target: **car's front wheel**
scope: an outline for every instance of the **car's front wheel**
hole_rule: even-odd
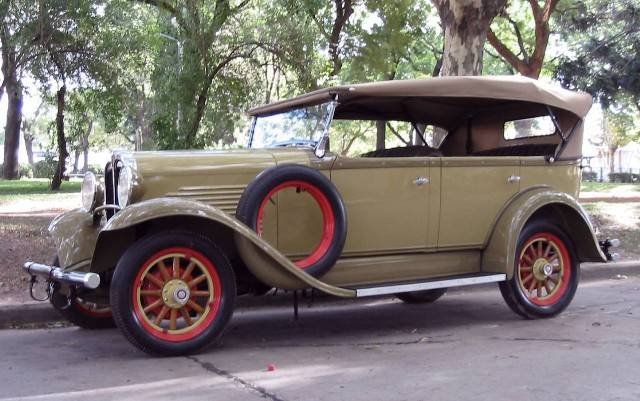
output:
[[[236,294],[236,284],[232,268],[226,257],[210,240],[191,232],[163,232],[140,239],[132,245],[119,260],[111,284],[111,305],[115,322],[128,340],[145,352],[162,355],[182,355],[194,352],[210,344],[221,335],[233,311]]]
[[[516,313],[526,318],[543,318],[555,316],[561,312],[569,305],[575,294],[579,280],[579,265],[574,246],[569,236],[559,227],[547,221],[536,221],[527,225],[520,235],[517,249],[515,269],[513,276],[510,280],[500,283],[500,290],[508,306]]]
[[[100,304],[88,302],[79,297],[75,296],[67,300],[67,296],[56,292],[52,296],[50,300],[54,308],[68,321],[79,327],[86,329],[99,329],[112,328],[115,326],[109,305]],[[59,259],[56,257],[53,263],[54,266],[59,266]]]

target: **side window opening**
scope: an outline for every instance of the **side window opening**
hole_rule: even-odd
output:
[[[503,130],[505,139],[508,140],[523,138],[554,135],[556,128],[550,116],[541,116],[539,117],[531,118],[507,121],[504,122]]]
[[[442,129],[428,124],[415,124],[405,121],[390,121],[358,120],[333,120],[330,130],[330,139],[332,151],[343,156],[352,157],[372,157],[370,153],[384,149],[395,149],[420,146],[435,149],[440,146],[447,132]],[[378,144],[378,134],[382,129],[384,133],[384,143]]]

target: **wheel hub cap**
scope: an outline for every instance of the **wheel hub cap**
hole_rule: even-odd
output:
[[[540,281],[543,281],[553,273],[553,266],[544,258],[539,258],[534,264],[533,269],[533,273],[536,279]]]
[[[189,300],[190,296],[190,292],[189,287],[187,283],[179,279],[173,279],[165,284],[162,290],[162,297],[165,304],[169,307],[174,309],[178,309],[186,305]]]

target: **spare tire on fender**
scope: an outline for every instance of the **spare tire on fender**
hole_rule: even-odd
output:
[[[306,191],[315,201],[321,210],[323,223],[321,240],[314,250],[306,257],[295,262],[297,266],[314,277],[320,277],[329,271],[340,257],[345,243],[347,230],[347,220],[344,202],[337,189],[329,179],[317,170],[301,165],[287,164],[269,168],[258,175],[245,189],[239,201],[236,211],[236,218],[251,228],[261,236],[265,206],[276,193],[287,188],[294,188],[298,191]]]

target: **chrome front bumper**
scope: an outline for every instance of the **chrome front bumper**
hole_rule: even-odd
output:
[[[45,277],[48,281],[61,282],[77,286],[81,286],[88,289],[96,289],[100,284],[100,277],[98,274],[89,272],[67,272],[59,267],[45,265],[33,262],[27,262],[22,266],[26,272],[32,276],[38,276]]]

